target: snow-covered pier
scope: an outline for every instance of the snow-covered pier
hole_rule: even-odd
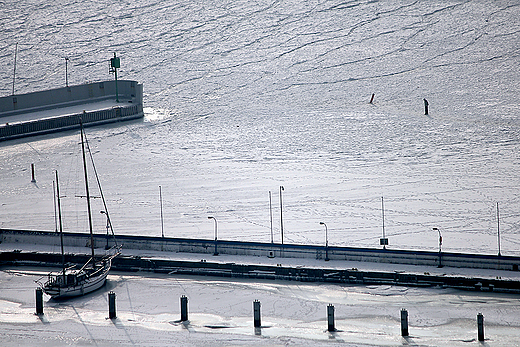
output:
[[[234,278],[244,278],[258,280],[279,280],[309,282],[318,282],[366,285],[390,285],[416,287],[433,287],[452,288],[464,290],[489,291],[520,294],[520,279],[500,278],[492,278],[484,276],[446,276],[427,272],[419,273],[395,271],[360,270],[356,268],[344,269],[329,267],[325,264],[315,267],[252,264],[245,259],[242,263],[228,262],[224,263],[214,259],[197,261],[189,260],[175,260],[150,257],[130,256],[121,256],[114,259],[112,268],[116,271],[132,272],[147,271],[158,273],[182,275],[207,276]],[[56,253],[22,252],[18,251],[0,253],[0,264],[10,266],[52,266],[58,267],[61,261],[61,255]],[[81,264],[88,260],[89,255],[81,255],[67,254],[65,258],[67,263],[74,263]]]
[[[156,237],[128,235],[117,236],[118,242],[123,244],[125,249],[186,253],[213,254],[216,244],[219,254],[254,256],[274,258],[302,258],[324,260],[327,251],[329,260],[339,260],[429,266],[445,266],[457,268],[468,268],[519,271],[520,257],[448,252],[440,252],[409,250],[346,247],[315,245],[287,244],[218,240]],[[0,229],[0,242],[14,244],[30,244],[59,246],[59,234],[53,232],[6,229]],[[90,235],[86,233],[72,233],[64,232],[64,245],[74,247],[90,247]],[[94,234],[95,247],[101,249],[109,244],[113,244],[112,237],[101,234]]]
[[[493,274],[500,272],[518,273],[519,257],[417,251],[361,248],[328,247],[330,262],[324,261],[325,250],[323,246],[222,241],[217,242],[219,257],[213,257],[215,241],[211,240],[132,236],[125,235],[118,238],[118,243],[122,243],[127,253],[113,261],[114,270],[125,271],[149,271],[159,273],[173,273],[185,275],[196,275],[260,279],[285,280],[355,284],[388,284],[406,286],[438,286],[470,290],[520,293],[520,277],[514,276],[503,277]],[[61,256],[57,251],[59,243],[59,235],[53,232],[29,231],[0,229],[3,252],[0,256],[0,262],[9,265],[26,265],[55,266],[61,262]],[[90,243],[90,235],[81,233],[64,233],[64,245],[75,249],[75,254],[66,254],[66,261],[72,263],[83,263],[88,255],[86,251],[77,253],[78,249],[85,248]],[[444,267],[463,268],[488,269],[488,276],[478,275],[463,275],[447,276],[443,273],[424,271],[425,267],[438,268],[440,256]],[[338,266],[337,261],[353,262],[384,263],[395,264],[395,268],[383,270],[374,267],[365,270],[346,266]],[[94,241],[96,248],[102,251],[106,245],[112,244],[113,240],[105,235],[95,235]],[[284,263],[287,258],[313,259],[314,264],[310,267]],[[200,258],[184,259],[180,258],[174,259],[166,255],[171,253],[196,255]],[[223,255],[240,256],[240,260],[228,261],[221,259]],[[47,244],[47,249],[30,250],[30,244],[42,246]],[[270,259],[269,263],[246,260],[251,258]],[[410,266],[406,271],[398,270],[404,265]],[[200,259],[201,254],[212,258]],[[151,255],[146,252],[157,252]]]
[[[0,141],[78,128],[81,120],[85,126],[95,125],[139,118],[143,118],[143,86],[135,81],[125,80],[118,80],[116,88],[116,81],[107,81],[91,83],[24,94],[0,97]]]

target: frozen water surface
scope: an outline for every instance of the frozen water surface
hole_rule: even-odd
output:
[[[268,191],[272,192],[274,240],[280,242],[279,186],[284,186],[283,199],[284,242],[323,244],[324,233],[320,220],[328,224],[330,245],[376,247],[382,230],[381,196],[385,203],[385,225],[391,248],[436,250],[438,238],[432,227],[442,229],[445,250],[497,254],[496,205],[499,201],[502,254],[518,255],[518,167],[519,160],[518,81],[518,26],[520,6],[514,2],[430,1],[347,2],[329,1],[292,2],[225,2],[169,4],[150,0],[89,5],[79,2],[49,6],[37,1],[5,2],[2,17],[1,94],[10,94],[15,42],[19,43],[16,92],[26,92],[64,85],[64,56],[70,57],[70,84],[108,78],[107,61],[115,50],[122,58],[121,78],[135,79],[145,84],[146,121],[88,129],[89,135],[116,231],[122,234],[160,235],[159,184],[163,189],[165,234],[174,237],[213,237],[213,226],[207,215],[218,218],[219,238],[269,242],[271,237]],[[84,215],[78,162],[77,134],[66,133],[0,144],[2,207],[0,211],[1,227],[54,230],[52,194],[53,169],[61,171],[66,231],[85,231]],[[36,163],[37,185],[29,183],[29,164]],[[430,101],[430,116],[423,115],[423,97]],[[101,213],[94,220],[101,233],[105,226]],[[367,104],[374,92],[375,104]]]
[[[270,242],[269,190],[272,194],[274,242],[280,242],[279,186],[283,186],[284,242],[324,244],[324,221],[329,229],[329,244],[362,247],[378,247],[382,226],[381,196],[385,205],[385,225],[391,248],[437,250],[439,237],[432,227],[442,230],[444,251],[497,254],[497,201],[500,208],[501,251],[505,255],[520,255],[519,146],[519,35],[520,5],[515,1],[242,1],[164,2],[152,0],[54,3],[6,0],[0,4],[0,95],[11,95],[15,43],[18,47],[15,91],[21,93],[65,86],[65,57],[69,57],[69,84],[108,79],[108,59],[116,52],[121,58],[120,78],[138,80],[144,84],[145,120],[87,129],[116,234],[161,235],[159,185],[163,187],[164,233],[170,237],[213,238],[213,223],[206,218],[211,215],[218,220],[219,239]],[[77,132],[69,132],[0,143],[0,228],[55,230],[52,186],[53,170],[59,170],[65,231],[87,231],[81,173]],[[104,215],[95,213],[95,232],[105,232]],[[472,323],[457,315],[449,326],[472,327]],[[30,163],[36,166],[36,185],[30,182]],[[430,330],[426,329],[424,340],[405,342],[428,345]],[[423,114],[423,97],[430,102],[429,116]],[[362,326],[360,318],[352,317],[351,328]],[[444,345],[464,344],[456,336]],[[98,199],[94,199],[94,211],[103,209]],[[382,337],[379,343],[403,343]],[[368,103],[373,92],[374,104]]]
[[[251,344],[265,346],[307,345],[320,346],[394,346],[407,345],[430,346],[465,346],[477,344],[476,312],[485,312],[485,346],[517,346],[520,335],[517,296],[504,294],[463,292],[455,290],[407,288],[387,286],[351,286],[268,281],[226,280],[206,278],[159,275],[133,275],[113,273],[106,287],[93,294],[65,301],[45,300],[44,316],[34,316],[34,293],[32,281],[45,274],[29,268],[0,272],[3,288],[0,300],[0,330],[6,334],[2,345],[11,346],[38,342],[42,345],[124,345],[243,346]],[[112,290],[116,292],[117,320],[108,320],[107,292]],[[410,338],[400,337],[400,308],[408,309]],[[252,300],[261,301],[262,329],[253,328]],[[334,304],[336,332],[327,333],[326,308],[328,304]],[[188,322],[180,323],[180,295],[188,296]]]

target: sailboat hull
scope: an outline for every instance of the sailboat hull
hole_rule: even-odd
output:
[[[52,275],[48,282],[42,287],[44,292],[54,298],[59,298],[74,297],[84,295],[94,291],[100,288],[105,284],[107,275],[111,267],[111,259],[109,259],[104,261],[103,267],[89,274],[88,272],[84,273],[83,271],[66,275],[65,277],[61,274]]]

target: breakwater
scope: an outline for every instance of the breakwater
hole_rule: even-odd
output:
[[[519,271],[520,257],[442,252],[417,251],[384,249],[341,247],[328,247],[317,245],[282,244],[217,240],[173,238],[121,235],[117,237],[118,243],[123,244],[124,249],[131,249],[186,253],[212,254],[216,253],[234,255],[256,256],[274,258],[302,258],[324,260],[327,253],[329,260],[338,260],[430,266],[445,266],[457,268],[472,268]],[[0,229],[0,242],[12,244],[30,244],[47,245],[59,247],[60,243],[59,234],[54,232]],[[65,247],[90,247],[90,235],[86,233],[66,233],[63,236]],[[101,249],[114,242],[112,238],[102,234],[94,234],[95,247]]]
[[[117,97],[115,81],[107,81],[54,89],[19,95],[8,96],[0,98],[0,141],[78,128],[81,120],[85,126],[89,126],[134,119],[143,117],[143,86],[135,81],[121,80],[117,82]],[[101,106],[94,110],[89,111],[81,110],[82,105],[99,103],[108,100],[114,100],[113,104]],[[55,110],[54,114],[48,115],[48,110]]]
[[[172,275],[182,275],[211,276],[233,278],[244,278],[260,280],[282,280],[308,282],[338,283],[356,285],[391,285],[417,287],[432,287],[453,288],[463,290],[503,292],[507,293],[520,294],[520,281],[508,279],[455,276],[443,276],[426,273],[425,274],[383,271],[361,271],[357,269],[339,269],[323,267],[315,268],[282,266],[234,263],[224,263],[208,261],[204,259],[200,261],[173,260],[134,256],[118,256],[112,262],[112,270],[130,272],[147,271]],[[61,267],[61,254],[13,251],[0,253],[0,265],[7,266],[50,266]],[[89,259],[89,255],[83,255],[65,254],[65,260],[67,264],[83,264]]]

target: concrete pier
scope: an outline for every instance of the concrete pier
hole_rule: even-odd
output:
[[[340,260],[413,265],[438,266],[438,252],[345,247],[337,247],[329,246],[329,260]],[[319,259],[325,252],[325,247],[317,245],[285,244],[231,241],[219,240],[219,254],[257,256],[273,258],[302,258]],[[204,239],[193,239],[121,235],[116,238],[127,249],[188,253],[213,254],[214,240]],[[447,267],[519,271],[520,257],[477,254],[471,254],[442,252],[443,265]],[[0,243],[12,243],[15,248],[17,243],[48,245],[59,247],[61,241],[54,231],[39,231],[4,229],[0,229]],[[89,233],[77,233],[63,232],[64,247],[84,247],[90,239]],[[94,234],[95,248],[104,248],[107,242],[106,234]],[[489,290],[483,281],[479,290]]]
[[[356,284],[368,285],[379,284],[405,286],[434,286],[476,291],[488,291],[520,294],[520,276],[517,265],[520,261],[520,257],[448,253],[444,253],[445,260],[454,268],[473,268],[507,270],[512,274],[494,275],[468,275],[464,274],[447,276],[443,273],[427,272],[420,268],[415,272],[412,267],[400,272],[402,265],[428,265],[436,269],[437,252],[331,247],[335,250],[331,255],[335,261],[345,261],[399,264],[388,270],[381,270],[375,265],[367,265],[368,269],[361,271],[356,268],[337,268],[334,261],[319,266],[307,267],[285,265],[281,264],[294,261],[279,261],[278,265],[273,263],[272,253],[279,253],[282,248],[286,258],[308,258],[323,251],[323,247],[315,245],[282,245],[278,244],[229,241],[219,240],[221,255],[243,255],[244,259],[239,263],[224,261],[218,258],[207,262],[204,256],[212,253],[213,240],[164,238],[160,237],[128,236],[119,236],[117,244],[124,244],[124,250],[139,249],[139,252],[149,250],[164,250],[164,254],[186,252],[202,256],[193,260],[169,259],[163,257],[122,255],[113,260],[112,269],[118,271],[149,271],[159,273],[175,273],[181,275],[192,275],[234,277],[244,278]],[[54,232],[19,231],[0,229],[0,241],[4,250],[0,255],[0,264],[10,266],[22,265],[41,266],[61,266],[62,262],[61,253],[40,253],[31,251],[31,245],[48,245],[59,247],[60,236]],[[89,234],[77,233],[63,233],[65,246],[79,247],[85,249],[90,240]],[[65,262],[73,264],[83,264],[90,258],[85,250],[85,254],[65,254]],[[95,247],[101,251],[107,246],[106,234],[96,234],[94,238]],[[262,264],[261,259],[263,255],[268,263]],[[248,259],[253,259],[253,263],[248,263]],[[259,258],[248,258],[253,255]]]
[[[0,141],[79,128],[81,120],[85,126],[89,126],[140,118],[144,117],[143,108],[143,86],[135,81],[122,80],[118,82],[120,101],[116,101],[114,81],[106,81],[49,90],[25,94],[0,97]]]

